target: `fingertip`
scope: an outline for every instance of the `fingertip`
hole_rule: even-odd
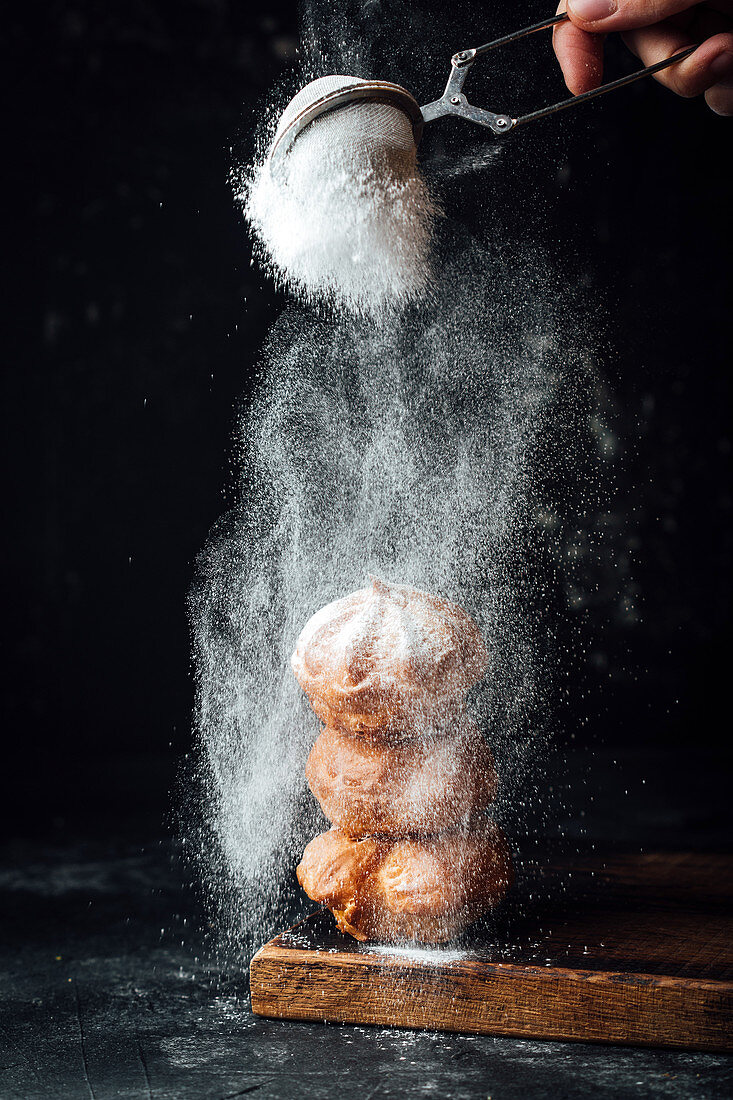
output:
[[[733,36],[724,34],[707,40],[688,58],[669,69],[669,87],[683,97],[690,98],[707,92],[718,86],[722,86],[733,82]],[[713,96],[714,101],[723,103],[726,99],[725,95]]]
[[[584,28],[589,24],[593,25],[608,19],[616,13],[618,6],[616,0],[568,0],[567,7],[567,14],[573,22]]]
[[[707,106],[716,114],[721,117],[733,117],[733,81],[727,81],[718,83],[706,91],[704,96]]]
[[[574,96],[596,88],[601,82],[603,71],[603,36],[588,34],[569,23],[565,23],[556,28],[553,43],[554,49],[562,71],[567,88]]]
[[[728,81],[733,80],[733,36],[727,36],[732,38],[731,44],[723,43],[719,53],[708,63],[708,71],[715,81]]]
[[[601,76],[596,65],[588,62],[574,65],[568,72],[563,71],[566,86],[573,96],[579,95],[598,87],[601,82]]]
[[[693,52],[656,73],[655,79],[676,94],[684,98],[692,98],[703,94],[718,82],[733,81],[733,35],[725,32],[708,39],[696,47]],[[689,38],[685,33],[668,26],[625,32],[622,37],[625,43],[640,59],[644,65],[650,66],[669,59],[691,44]]]

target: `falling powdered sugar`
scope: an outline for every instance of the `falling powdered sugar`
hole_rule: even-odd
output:
[[[400,309],[425,294],[430,284],[430,253],[434,226],[441,213],[418,169],[416,144],[410,119],[400,108],[381,102],[356,102],[322,115],[302,129],[286,154],[274,160],[272,151],[238,191],[246,216],[258,240],[262,259],[279,281],[304,301],[344,308],[359,316],[376,316]],[[314,86],[309,84],[290,104],[274,137],[273,148],[302,96]],[[347,77],[322,79],[347,81]]]
[[[598,530],[594,499],[596,463],[606,460],[593,441],[601,414],[590,361],[569,330],[567,298],[561,304],[537,257],[514,254],[499,279],[484,247],[464,244],[442,265],[431,310],[414,310],[376,326],[345,315],[326,319],[292,307],[275,324],[263,356],[268,368],[241,424],[237,452],[241,473],[232,510],[216,525],[200,558],[190,601],[197,683],[197,765],[188,789],[201,800],[187,829],[187,848],[196,859],[222,947],[250,953],[285,922],[307,911],[294,872],[306,846],[327,824],[305,782],[306,761],[318,736],[318,724],[289,665],[298,638],[314,612],[381,577],[393,594],[403,585],[447,598],[471,614],[488,646],[489,666],[468,700],[470,717],[487,737],[500,781],[492,817],[511,838],[541,828],[549,791],[543,780],[543,752],[554,725],[550,701],[556,594],[566,574],[575,591],[584,592],[595,584],[590,559],[572,551],[581,536],[594,548]],[[401,772],[405,812],[431,815],[439,808]]]

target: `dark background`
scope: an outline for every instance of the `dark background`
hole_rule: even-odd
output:
[[[229,168],[250,151],[256,110],[295,59],[297,16],[294,3],[109,1],[15,7],[5,18],[5,153],[8,344],[3,371],[6,459],[5,636],[5,813],[11,836],[69,830],[86,821],[110,837],[140,819],[161,828],[181,757],[190,750],[193,694],[185,606],[196,554],[228,500],[234,409],[249,391],[265,331],[284,302],[250,263],[250,246],[227,182]],[[730,173],[722,167],[730,145],[730,122],[647,81],[509,139],[492,193],[499,230],[516,241],[537,239],[548,252],[579,289],[590,316],[602,317],[600,358],[616,402],[622,454],[615,473],[615,506],[629,517],[630,575],[640,592],[641,619],[633,623],[604,604],[584,627],[593,656],[577,673],[589,695],[576,716],[570,707],[565,738],[586,738],[602,759],[627,756],[633,780],[640,752],[666,754],[683,779],[692,758],[721,776],[729,727],[730,391]],[[450,52],[551,14],[539,3],[500,4],[495,1],[450,15],[462,23],[446,27],[428,3],[414,4],[422,25],[435,21],[434,40],[414,45],[421,64],[410,73],[408,36],[391,70],[374,74],[410,82],[423,103],[443,89]],[[500,63],[497,108],[531,107],[563,96],[562,85],[546,37]],[[471,221],[455,181],[447,191],[451,215]],[[614,73],[632,65],[619,46],[610,50]],[[396,5],[393,39],[410,34]],[[482,136],[463,132],[450,141],[480,143]]]

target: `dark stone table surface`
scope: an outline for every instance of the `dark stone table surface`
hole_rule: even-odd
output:
[[[2,1018],[0,1024],[0,1096],[5,1100],[47,1098],[221,1098],[331,1098],[355,1091],[359,1099],[433,1097],[523,1100],[528,1097],[690,1097],[711,1099],[733,1096],[733,1058],[724,1055],[497,1038],[389,1029],[270,1021],[254,1017],[249,1008],[245,970],[216,962],[206,942],[193,893],[185,887],[174,844],[140,821],[123,839],[110,840],[100,824],[98,831],[59,828],[54,835],[14,841],[5,847],[0,870]],[[700,807],[713,805],[710,785],[721,782],[703,760],[696,776],[687,768],[686,789],[698,789],[685,805],[680,788],[626,808],[624,819],[657,845],[678,839],[683,826],[688,843],[721,842],[712,808],[706,820]],[[676,794],[676,818],[665,817],[669,793]],[[613,820],[614,789],[607,785],[609,821]],[[602,831],[604,809],[601,805],[595,825]]]

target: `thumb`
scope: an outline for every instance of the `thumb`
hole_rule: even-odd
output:
[[[606,33],[622,31],[651,26],[696,5],[700,0],[568,0],[567,12],[572,22],[582,29],[598,33]]]

